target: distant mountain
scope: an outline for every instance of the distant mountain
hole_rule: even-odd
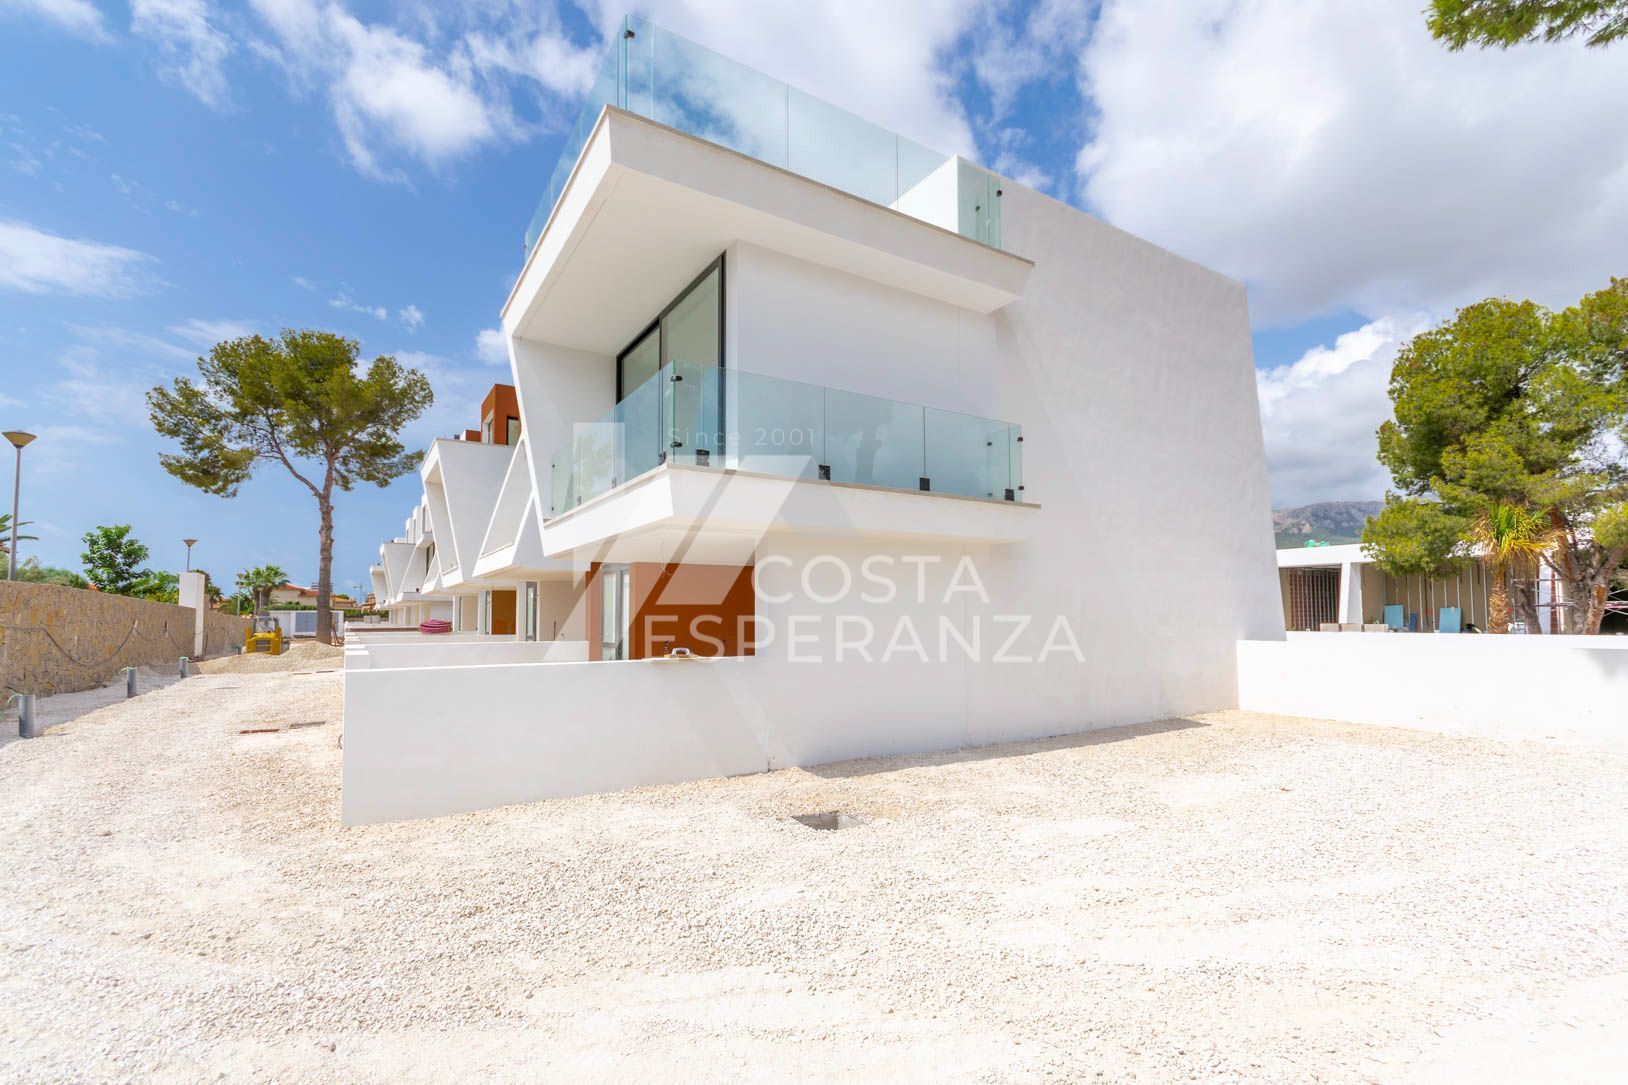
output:
[[[1378,501],[1329,501],[1299,507],[1272,511],[1276,545],[1279,549],[1303,547],[1308,540],[1333,543],[1359,542],[1362,529],[1368,518],[1378,513],[1383,505]]]

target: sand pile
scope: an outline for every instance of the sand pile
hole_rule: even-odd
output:
[[[249,653],[224,657],[199,663],[197,669],[204,674],[266,673],[338,668],[342,666],[343,648],[318,643],[314,641],[300,641],[287,648],[281,655],[274,656],[262,653]]]

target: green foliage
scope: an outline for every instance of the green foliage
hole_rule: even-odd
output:
[[[1628,396],[1628,278],[1612,278],[1610,287],[1584,297],[1578,306],[1566,312],[1565,333],[1570,344],[1587,367],[1593,378],[1623,394]],[[1628,440],[1628,426],[1618,435]]]
[[[264,613],[268,608],[270,592],[288,580],[288,574],[281,567],[274,564],[268,564],[249,569],[239,573],[236,580],[236,586],[240,592],[247,594],[251,610],[255,613]]]
[[[179,602],[179,574],[174,572],[153,570],[141,570],[128,590],[121,593],[127,595],[152,601],[175,604]]]
[[[1461,309],[1453,319],[1412,339],[1397,355],[1389,387],[1395,415],[1378,430],[1379,460],[1390,470],[1397,490],[1363,536],[1377,562],[1394,573],[1423,573],[1442,568],[1467,545],[1486,544],[1472,528],[1515,510],[1543,522],[1548,561],[1567,582],[1568,599],[1586,599],[1622,558],[1628,531],[1621,509],[1628,504],[1628,459],[1622,438],[1628,437],[1628,280],[1618,280],[1559,314],[1527,301],[1491,299]],[[1597,614],[1590,613],[1585,624],[1597,628]]]
[[[131,589],[141,578],[142,572],[137,569],[149,556],[149,548],[130,536],[131,525],[99,526],[81,537],[86,549],[80,554],[85,577],[100,590],[115,594],[131,594]]]
[[[180,443],[181,453],[160,455],[163,468],[189,485],[225,497],[234,496],[260,462],[278,462],[316,494],[322,493],[328,472],[337,488],[349,492],[358,481],[383,485],[416,467],[421,454],[407,451],[395,435],[429,406],[434,399],[427,379],[418,371],[402,367],[392,356],[378,356],[362,371],[358,370],[359,342],[326,332],[288,329],[273,341],[257,335],[218,344],[199,362],[200,382],[177,377],[170,389],[154,388],[147,394],[150,416],[157,433]],[[300,470],[302,459],[322,468],[316,483]]]
[[[1487,566],[1489,573],[1489,633],[1508,633],[1511,619],[1509,594],[1511,578],[1531,579],[1537,568],[1539,561],[1561,539],[1544,511],[1498,501],[1482,510],[1471,525],[1469,537]]]
[[[1362,538],[1365,551],[1383,571],[1394,576],[1424,575],[1433,576],[1448,574],[1462,562],[1465,536],[1470,524],[1467,517],[1450,512],[1438,501],[1387,494],[1384,508],[1364,526]]]
[[[180,452],[160,455],[161,466],[181,481],[218,496],[233,497],[262,462],[277,463],[309,490],[317,502],[319,514],[318,639],[327,640],[333,539],[332,502],[334,488],[348,492],[360,481],[382,486],[417,467],[422,454],[407,451],[396,435],[433,403],[433,394],[426,376],[382,355],[361,368],[358,341],[323,331],[285,329],[276,340],[253,336],[218,343],[199,363],[198,381],[178,377],[169,388],[156,387],[147,394],[150,418],[158,434],[176,441]]]
[[[77,588],[85,589],[89,585],[85,578],[73,570],[42,565],[37,558],[31,557],[20,562],[16,570],[14,579],[20,582],[45,583]]]
[[[11,545],[12,517],[11,513],[0,513],[0,554],[9,554]],[[29,534],[18,534],[18,541],[37,541],[37,537]],[[19,521],[18,525],[19,531],[23,528],[31,525],[32,521]]]
[[[1589,46],[1603,46],[1628,35],[1628,0],[1433,0],[1426,20],[1432,35],[1456,51],[1471,45],[1504,48],[1531,41],[1553,42],[1581,35]]]

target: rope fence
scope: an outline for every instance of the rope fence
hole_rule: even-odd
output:
[[[117,657],[141,629],[141,619],[135,619],[122,641],[111,653],[99,660],[87,661],[79,659],[57,639],[50,627],[41,625],[19,626],[13,625],[0,627],[8,632],[40,632],[60,654],[70,662],[85,669],[99,668]],[[182,654],[188,654],[192,649],[190,642],[179,642],[175,640],[166,621],[162,631],[163,637]]]
[[[97,659],[80,658],[75,649],[63,644],[51,627],[46,625],[0,625],[0,631],[8,642],[12,634],[29,633],[41,635],[59,657],[80,671],[83,676],[99,680],[107,671],[108,666],[121,659],[130,643],[140,637],[151,645],[166,643],[180,656],[192,654],[191,623],[187,623],[186,640],[177,640],[168,621],[158,631],[144,625],[141,618],[132,621],[120,642],[111,651]],[[6,693],[22,693],[8,676],[0,691]],[[152,665],[160,660],[152,660],[145,665]],[[212,638],[206,633],[206,645]],[[119,670],[125,664],[121,664],[112,670]],[[9,644],[5,655],[10,656]]]

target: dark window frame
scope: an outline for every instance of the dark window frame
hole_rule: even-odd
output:
[[[718,272],[718,368],[726,368],[726,340],[727,290],[726,253],[721,253],[704,268],[646,325],[635,334],[615,357],[615,402],[620,404],[629,390],[623,388],[623,359],[653,331],[658,335],[657,348],[658,363],[663,354],[660,331],[662,322],[680,303],[714,271]]]

